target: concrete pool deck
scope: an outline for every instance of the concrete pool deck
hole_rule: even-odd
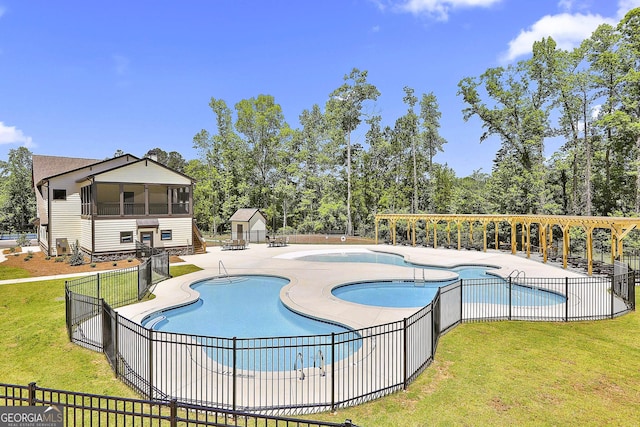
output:
[[[361,305],[338,299],[331,294],[331,289],[342,284],[367,280],[411,280],[418,277],[415,269],[400,266],[365,263],[344,263],[302,261],[294,258],[308,254],[352,252],[367,250],[401,255],[411,263],[443,267],[453,267],[461,265],[495,266],[492,273],[505,278],[514,270],[522,271],[530,278],[543,278],[586,277],[582,274],[508,253],[497,251],[480,252],[476,251],[381,245],[291,245],[283,247],[269,247],[265,244],[251,244],[247,249],[237,251],[223,250],[219,247],[208,248],[207,254],[183,256],[184,261],[199,267],[204,270],[163,281],[152,290],[156,298],[146,302],[119,308],[118,312],[131,320],[140,323],[148,315],[171,306],[185,304],[198,298],[198,293],[189,287],[195,282],[222,275],[264,274],[284,277],[292,281],[280,292],[281,299],[290,309],[312,317],[331,320],[355,329],[378,325],[403,319],[414,313],[418,308],[387,308]],[[439,281],[455,278],[451,273],[444,271],[430,271],[427,279]]]
[[[348,332],[329,349],[313,337],[278,338],[276,346],[258,339],[242,339],[236,348],[236,338],[205,338],[181,334],[133,332],[136,328],[126,325],[122,326],[116,340],[122,369],[120,375],[132,384],[143,385],[143,390],[184,401],[245,410],[292,414],[315,412],[361,403],[402,389],[411,379],[407,375],[418,375],[431,361],[437,346],[432,309],[423,310],[425,314],[411,322],[401,321],[412,316],[419,308],[389,308],[358,305],[332,297],[331,288],[346,283],[369,280],[415,279],[418,269],[385,264],[316,262],[293,259],[306,253],[336,253],[369,250],[402,255],[411,263],[447,267],[470,265],[495,267],[493,274],[506,278],[515,270],[525,272],[527,278],[582,278],[586,275],[529,259],[497,251],[482,252],[381,245],[294,245],[280,247],[252,244],[245,250],[223,250],[219,247],[209,248],[206,254],[182,257],[186,263],[197,265],[204,270],[159,282],[152,290],[156,298],[116,309],[119,314],[139,324],[149,315],[172,306],[186,304],[198,298],[198,293],[190,287],[194,282],[220,276],[262,274],[288,278],[291,282],[281,290],[280,297],[288,307],[305,315],[333,321],[358,330],[356,339],[361,347],[344,357],[329,358],[326,363],[320,350],[320,359],[315,358],[317,348],[323,350],[325,355],[334,348],[338,349],[354,337]],[[594,300],[610,298],[609,281],[603,280],[591,284],[595,292],[584,292],[585,286],[570,290],[572,305],[558,305],[558,311],[549,312],[557,321],[564,313],[573,316],[578,305],[591,306]],[[234,360],[257,360],[280,357],[280,351],[285,351],[294,367],[281,370],[261,370],[246,368]],[[452,326],[461,318],[474,318],[474,309],[481,315],[486,305],[505,307],[501,304],[465,303],[464,312],[441,311],[439,326]],[[103,340],[103,317],[95,316],[77,327],[75,335],[96,333],[96,343]],[[443,280],[452,278],[452,273],[445,271],[429,271],[426,279]],[[440,307],[459,307],[461,295],[453,292]],[[537,306],[515,308],[514,315],[536,315]],[[561,293],[562,289],[553,289],[559,281],[549,280],[548,290]],[[232,354],[234,362],[219,362],[225,358],[219,354]],[[242,319],[242,301],[237,301],[238,315]],[[202,322],[229,320],[217,317],[212,319],[202,318]],[[309,347],[312,353],[306,360],[302,354]],[[493,311],[499,319],[506,316]]]

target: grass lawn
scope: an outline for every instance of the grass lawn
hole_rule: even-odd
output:
[[[332,413],[315,414],[307,418],[341,422],[348,418],[360,426],[497,425],[635,425],[640,416],[640,313],[634,312],[613,320],[568,323],[516,322],[473,323],[460,325],[441,338],[434,363],[405,391],[355,407]],[[64,321],[64,280],[0,285],[0,382],[26,385],[33,381],[44,387],[136,398],[136,394],[115,378],[104,356],[72,344],[68,341]],[[175,276],[198,270],[194,265],[171,267],[171,274]]]

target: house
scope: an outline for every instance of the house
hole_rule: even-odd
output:
[[[266,219],[259,209],[253,208],[240,208],[231,217],[229,221],[231,222],[231,239],[242,239],[249,242],[258,243],[266,241]]]
[[[175,254],[182,254],[204,251],[204,242],[193,220],[193,190],[194,180],[151,159],[126,154],[109,159],[102,160],[36,155],[32,156],[32,174],[37,202],[37,240],[44,253],[53,256],[68,254],[77,240],[80,249],[94,260],[116,259],[131,256],[136,252],[136,241],[151,247],[163,249]]]

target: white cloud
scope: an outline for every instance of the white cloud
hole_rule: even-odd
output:
[[[7,126],[2,122],[0,122],[0,144],[23,144],[27,147],[32,147],[33,145],[31,137],[27,136],[20,130],[13,126]]]
[[[626,14],[629,10],[639,7],[640,7],[640,0],[619,0],[618,2],[618,6],[617,15],[618,19],[622,19]]]
[[[451,10],[464,8],[489,7],[502,1],[503,0],[405,0],[397,6],[400,10],[409,12],[415,15],[425,14],[434,17],[439,20],[446,21]]]
[[[590,36],[600,24],[607,23],[614,25],[618,22],[612,18],[606,18],[596,14],[575,14],[563,13],[556,15],[548,15],[543,17],[536,22],[527,30],[522,30],[518,36],[509,42],[509,46],[508,50],[502,57],[502,62],[509,62],[517,58],[531,53],[534,42],[550,36],[556,41],[558,48],[562,49],[569,50],[579,45],[582,41]]]
[[[562,10],[566,12],[568,12],[572,10],[573,4],[573,0],[560,0],[558,3],[558,7]]]
[[[600,104],[593,106],[591,110],[591,116],[592,120],[596,120],[600,114],[600,113],[602,109],[602,105]]]

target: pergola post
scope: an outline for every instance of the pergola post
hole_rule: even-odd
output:
[[[461,248],[461,221],[459,220],[456,221],[457,227],[457,249],[460,250]]]
[[[568,250],[570,243],[569,228],[571,227],[568,225],[564,225],[561,227],[563,234],[563,268],[566,269],[567,267]]]
[[[499,250],[499,236],[498,221],[494,221],[495,235],[495,250]]]
[[[592,237],[593,227],[591,226],[585,227],[586,235],[586,251],[588,267],[587,269],[587,273],[590,277],[592,275],[593,267],[593,235]]]
[[[486,252],[487,250],[487,221],[483,222],[483,252]]]
[[[539,226],[539,231],[540,235],[539,239],[541,247],[543,262],[546,263],[548,258],[548,254],[547,247],[548,249],[546,230],[547,232],[547,224],[545,223],[540,223]]]
[[[395,220],[391,220],[391,227],[390,227],[392,235],[392,245],[396,246],[396,222]]]
[[[437,247],[437,222],[432,222],[434,231],[433,232],[433,246],[435,250]]]
[[[511,220],[511,253],[516,255],[517,243],[516,221],[516,220],[515,219]]]
[[[379,222],[377,218],[376,218],[374,222],[375,226],[375,243],[377,246],[378,242],[378,233],[379,231],[378,226]]]

